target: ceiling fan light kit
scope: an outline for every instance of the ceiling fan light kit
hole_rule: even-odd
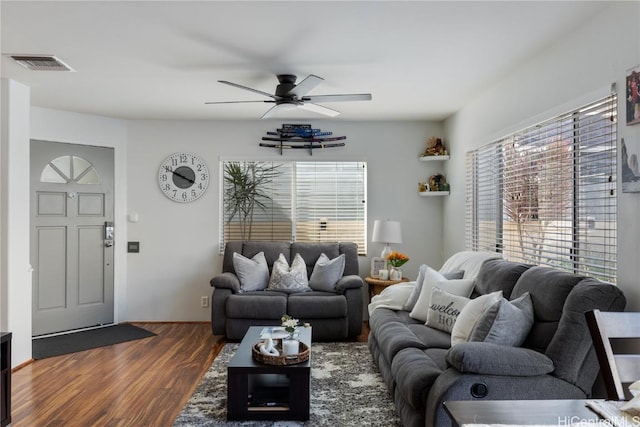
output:
[[[270,118],[280,112],[296,108],[302,109],[330,117],[334,117],[340,114],[339,111],[317,104],[321,102],[368,101],[372,99],[371,93],[361,94],[314,95],[306,95],[325,79],[312,74],[308,76],[296,85],[297,76],[290,74],[281,74],[276,76],[279,83],[276,87],[274,95],[269,93],[225,80],[219,80],[219,82],[233,87],[253,92],[271,99],[252,101],[226,101],[206,102],[205,104],[253,103],[258,102],[273,103],[275,105],[265,112],[261,118]]]
[[[269,141],[258,144],[263,147],[274,148],[278,148],[282,156],[284,149],[308,149],[310,154],[313,155],[313,149],[319,149],[332,148],[345,146],[345,142],[338,142],[346,139],[346,136],[333,136],[332,131],[323,131],[320,129],[314,128],[309,124],[283,124],[281,128],[277,129],[275,132],[271,131],[266,132],[267,136],[262,137],[262,141]]]

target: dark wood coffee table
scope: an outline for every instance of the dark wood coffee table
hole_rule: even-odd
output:
[[[252,358],[252,346],[260,340],[260,333],[264,327],[257,326],[249,328],[233,357],[227,367],[228,380],[227,407],[227,420],[295,420],[304,421],[309,419],[309,403],[311,356],[304,363],[280,366],[261,363]],[[311,348],[311,327],[299,327],[299,340]]]

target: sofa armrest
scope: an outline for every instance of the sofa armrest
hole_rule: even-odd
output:
[[[354,275],[346,275],[341,278],[336,284],[335,288],[338,293],[342,294],[348,289],[353,289],[362,288],[364,285],[364,281],[360,276]]]
[[[233,293],[240,293],[240,282],[238,278],[235,274],[229,272],[225,272],[211,279],[210,284],[213,287],[221,289],[229,289]]]
[[[455,345],[447,352],[447,360],[454,368],[463,373],[471,373],[489,375],[516,376],[535,376],[547,374],[554,370],[553,361],[545,355],[534,350],[518,347],[513,347],[481,342],[467,342]]]

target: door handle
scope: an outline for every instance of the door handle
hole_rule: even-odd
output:
[[[111,240],[106,240],[105,243],[105,247],[109,248],[113,246],[113,241]]]

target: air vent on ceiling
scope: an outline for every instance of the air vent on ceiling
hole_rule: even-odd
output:
[[[12,59],[22,66],[30,70],[43,71],[75,71],[73,69],[58,58],[52,55],[10,55]]]

